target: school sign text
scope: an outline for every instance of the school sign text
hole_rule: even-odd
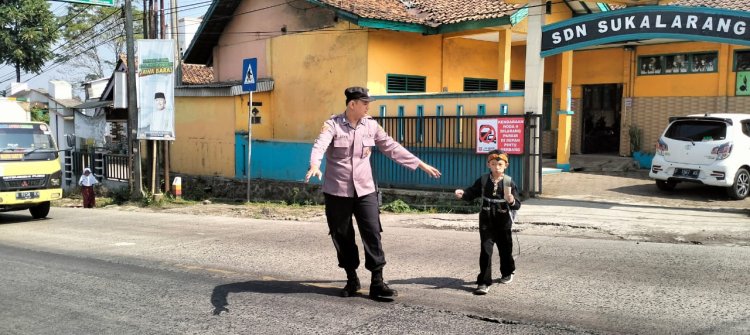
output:
[[[743,45],[750,45],[750,14],[745,12],[696,7],[646,6],[625,9],[583,16],[553,24],[543,27],[541,55],[545,57],[567,51],[594,45],[644,39],[663,38],[720,42]]]

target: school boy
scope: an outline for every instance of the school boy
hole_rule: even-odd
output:
[[[491,260],[494,246],[496,243],[500,257],[500,270],[501,274],[500,283],[509,284],[513,279],[515,265],[512,253],[512,242],[511,229],[514,211],[518,210],[521,206],[516,185],[505,173],[509,163],[507,154],[499,150],[492,150],[487,157],[487,166],[490,172],[477,179],[471,187],[464,189],[455,189],[456,198],[471,201],[478,197],[482,197],[482,205],[479,217],[480,246],[479,273],[477,277],[477,287],[473,293],[477,295],[487,294],[492,283],[491,266]]]

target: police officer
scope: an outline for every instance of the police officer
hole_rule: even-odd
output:
[[[354,296],[361,288],[356,271],[360,263],[352,220],[352,214],[356,219],[365,252],[365,268],[371,271],[370,297],[379,300],[391,300],[397,295],[397,291],[389,288],[383,279],[382,271],[386,263],[381,243],[381,228],[376,190],[369,158],[375,145],[385,155],[399,164],[412,170],[419,168],[432,177],[437,178],[441,175],[439,170],[423,162],[390,137],[377,122],[368,115],[369,102],[374,101],[368,94],[368,89],[361,87],[349,87],[345,91],[347,109],[341,114],[333,116],[323,124],[320,133],[313,146],[310,159],[310,166],[305,177],[305,183],[315,176],[321,179],[320,163],[325,154],[327,166],[322,189],[325,199],[325,210],[330,233],[337,252],[338,265],[346,271],[347,283],[341,292],[342,297]]]

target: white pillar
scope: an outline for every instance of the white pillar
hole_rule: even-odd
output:
[[[541,52],[541,40],[542,34],[541,30],[544,23],[545,8],[543,0],[528,0],[529,9],[527,19],[528,27],[526,53],[524,103],[524,111],[527,113],[532,113],[538,116],[539,124],[532,130],[534,142],[531,142],[530,153],[531,157],[530,164],[527,168],[529,178],[528,189],[529,194],[538,194],[541,190],[541,145],[539,138],[541,131],[541,122],[543,109],[544,63],[544,59],[540,56]]]

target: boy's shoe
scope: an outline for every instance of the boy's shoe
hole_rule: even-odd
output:
[[[484,284],[479,284],[477,288],[473,291],[473,294],[478,295],[486,295],[489,291],[489,286]]]
[[[343,297],[348,297],[355,296],[357,293],[361,288],[360,282],[358,278],[348,279],[346,286],[341,290],[340,295]]]
[[[513,279],[514,274],[509,274],[511,275],[501,277],[499,281],[500,283],[507,284],[511,283]]]

